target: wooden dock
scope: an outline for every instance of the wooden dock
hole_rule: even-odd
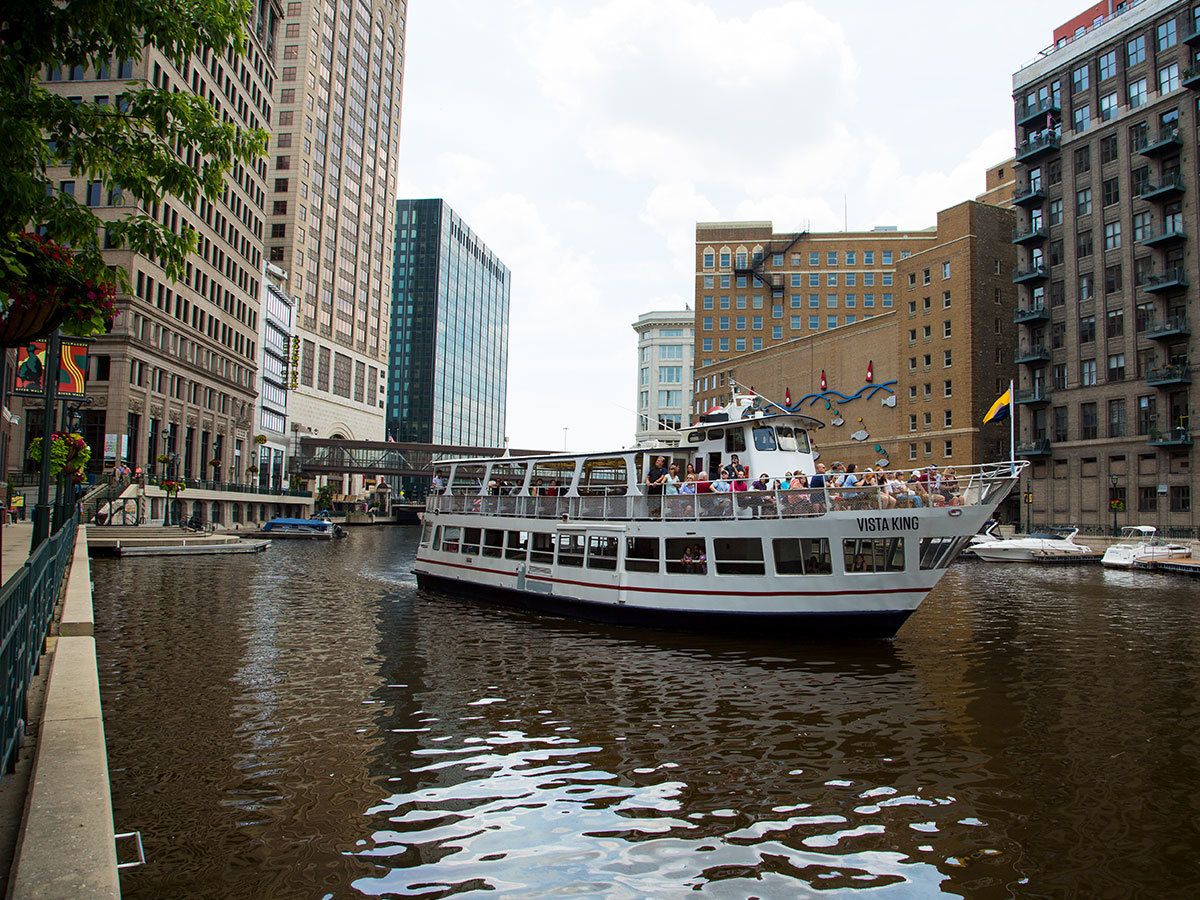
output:
[[[1174,574],[1179,574],[1194,577],[1200,577],[1200,560],[1194,559],[1176,559],[1137,561],[1133,562],[1133,568],[1142,571],[1164,572]]]

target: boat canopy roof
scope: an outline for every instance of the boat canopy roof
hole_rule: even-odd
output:
[[[1157,531],[1156,527],[1144,525],[1136,525],[1132,526],[1126,526],[1122,528],[1122,537],[1151,537],[1155,535]]]
[[[268,521],[266,525],[296,525],[318,527],[328,527],[332,524],[328,520],[320,519],[308,519],[281,517],[277,517]]]

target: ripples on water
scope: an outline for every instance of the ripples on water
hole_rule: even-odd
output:
[[[279,544],[258,556],[94,561],[98,648],[117,826],[142,830],[150,863],[122,874],[127,897],[443,896],[486,889],[500,895],[781,897],[872,888],[878,896],[1181,895],[1198,882],[1198,589],[1191,581],[1080,569],[956,565],[894,643],[812,645],[681,636],[544,619],[418,593],[410,575],[415,531],[373,528],[334,545]]]

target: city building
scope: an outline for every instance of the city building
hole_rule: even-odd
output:
[[[1007,387],[1013,373],[1014,249],[1010,242],[1014,212],[999,207],[968,201],[938,213],[936,229],[914,233],[921,238],[893,251],[891,304],[871,317],[812,331],[765,348],[696,367],[694,412],[699,413],[727,400],[734,384],[823,421],[826,426],[813,435],[824,460],[897,467],[971,464],[1008,458],[1008,427],[980,424],[988,408]],[[838,256],[839,272],[844,272],[844,257]]]
[[[271,136],[267,249],[268,260],[288,272],[289,293],[298,298],[294,331],[300,338],[299,378],[291,399],[290,417],[297,434],[357,440],[383,440],[394,215],[395,184],[399,135],[406,12],[403,0],[348,0],[335,4],[306,0],[285,0]],[[345,493],[354,493],[360,479],[351,477]]]
[[[507,267],[442,199],[405,200],[397,202],[388,411],[388,435],[398,441],[473,446],[502,447],[506,438],[508,331],[511,275]]]
[[[97,337],[91,346],[87,392],[92,404],[83,411],[83,433],[91,447],[94,472],[123,460],[135,469],[219,481],[241,480],[253,455],[254,413],[258,392],[259,318],[268,183],[265,159],[246,166],[238,164],[226,175],[220,199],[212,202],[200,196],[192,205],[171,196],[145,211],[177,232],[194,230],[199,244],[181,281],[169,280],[155,259],[118,248],[103,251],[108,264],[126,271],[133,292],[118,298],[119,314],[111,333]],[[155,47],[146,47],[137,59],[113,59],[98,66],[51,67],[42,75],[44,87],[76,102],[106,106],[117,104],[130,83],[150,84],[207,98],[223,120],[245,129],[269,128],[272,118],[271,96],[276,75],[273,38],[280,6],[264,0],[257,4],[242,56],[201,51],[186,61],[181,71]],[[48,172],[58,190],[88,205],[102,219],[130,214],[130,200],[99,182],[77,182],[65,167]],[[40,433],[40,417],[25,414],[25,442]]]
[[[300,351],[299,339],[293,339],[294,301],[286,292],[286,277],[284,272],[272,263],[265,263],[262,281],[262,296],[259,321],[259,369],[260,387],[256,411],[255,441],[257,458],[253,463],[257,468],[256,479],[262,489],[277,489],[287,486],[288,476],[285,462],[290,450],[291,438],[288,431],[287,404],[289,387],[294,380],[298,382],[298,366]]]
[[[978,202],[1012,209],[1016,183],[1016,171],[1014,166],[1015,160],[1011,158],[988,169],[985,174],[985,192],[975,197]]]
[[[637,443],[642,444],[653,442],[665,445],[680,444],[680,430],[688,421],[692,407],[694,335],[695,315],[691,309],[646,312],[632,326],[638,337],[638,379],[635,430]]]
[[[1190,322],[1196,319],[1195,286],[1200,280],[1192,236],[1199,230],[1194,199],[1200,187],[1194,162],[1200,73],[1193,67],[1194,49],[1200,45],[1197,14],[1192,3],[1145,0],[1087,14],[1098,24],[1071,24],[1070,36],[1013,75],[1020,218],[1014,239],[1019,255],[1020,307],[1017,311],[1021,456],[1032,461],[1030,489],[1034,522],[1108,530],[1115,524],[1148,524],[1185,531],[1197,527],[1191,505],[1196,486],[1192,457]]]
[[[732,222],[696,224],[695,329],[695,365],[707,367],[720,361],[881,314],[894,307],[896,263],[932,244],[937,238],[931,231],[903,231],[883,226],[869,232],[775,233],[771,222]]]

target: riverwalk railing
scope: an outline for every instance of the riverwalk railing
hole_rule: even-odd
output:
[[[16,757],[25,711],[28,688],[37,668],[67,567],[72,557],[78,521],[77,515],[72,515],[59,530],[54,533],[33,552],[22,567],[0,588],[0,775],[10,772]]]
[[[1008,464],[960,469],[955,478],[920,482],[895,479],[891,484],[828,485],[824,486],[649,496],[618,493],[609,488],[581,495],[529,496],[467,493],[431,495],[427,500],[427,511],[483,516],[592,521],[615,520],[721,520],[747,518],[785,518],[822,516],[830,512],[982,506],[999,503],[1016,479]],[[1025,467],[1018,463],[1016,474]]]

